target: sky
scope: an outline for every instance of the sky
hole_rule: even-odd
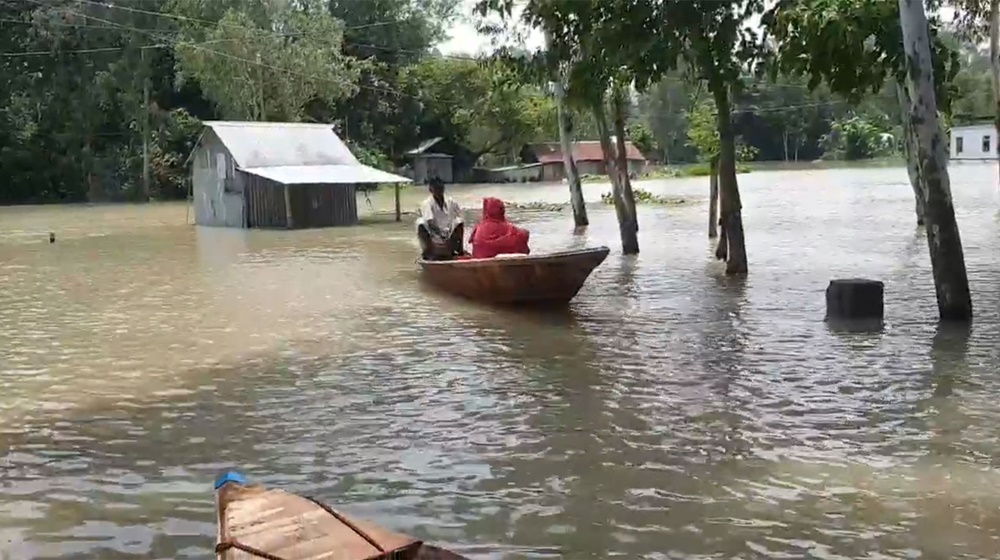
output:
[[[446,55],[467,54],[478,54],[482,51],[490,49],[490,38],[478,34],[474,22],[473,10],[478,0],[462,0],[463,5],[460,11],[460,17],[449,32],[450,39],[437,46],[441,52]],[[524,45],[528,50],[541,47],[544,41],[540,33],[532,32]]]

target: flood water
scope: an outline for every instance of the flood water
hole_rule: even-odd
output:
[[[971,333],[938,328],[926,240],[914,225],[912,196],[903,169],[761,172],[741,176],[751,273],[745,281],[726,278],[709,254],[705,178],[645,183],[642,189],[686,197],[687,205],[640,208],[640,257],[622,258],[613,211],[595,204],[589,231],[575,235],[567,212],[523,214],[536,251],[605,244],[615,249],[564,315],[537,315],[487,309],[443,296],[418,282],[412,224],[385,224],[296,232],[229,231],[185,225],[185,205],[0,208],[0,559],[211,558],[215,528],[211,480],[224,468],[238,467],[256,481],[311,495],[355,514],[479,558],[997,558],[1000,551],[1000,227],[995,165],[958,165],[950,170],[978,318]],[[825,286],[832,277],[880,278],[887,284],[886,329],[876,334],[836,334],[823,323]],[[485,193],[516,201],[564,201],[565,186],[456,187],[458,201],[473,204]],[[588,199],[597,200],[605,186],[586,185]],[[421,192],[410,189],[404,205],[412,207]],[[373,204],[388,207],[392,201],[380,192]]]

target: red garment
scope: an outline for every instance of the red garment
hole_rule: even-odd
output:
[[[474,227],[470,236],[470,242],[473,248],[472,254],[473,258],[491,258],[501,254],[509,254],[514,253],[529,254],[529,232],[508,222],[505,217],[505,207],[503,201],[496,198],[489,197],[483,199],[483,213],[481,221]]]

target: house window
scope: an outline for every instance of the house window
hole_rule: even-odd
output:
[[[991,135],[984,135],[982,138],[982,152],[988,154],[991,150]]]
[[[964,144],[963,140],[965,139],[959,135],[955,140],[955,148],[956,154],[960,154],[963,153]]]

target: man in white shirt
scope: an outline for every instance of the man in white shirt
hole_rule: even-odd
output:
[[[417,231],[422,253],[422,258],[426,260],[447,259],[464,254],[464,226],[460,207],[452,198],[446,197],[444,183],[440,178],[434,177],[429,181],[429,190],[431,194],[420,206],[420,216],[417,222]]]

